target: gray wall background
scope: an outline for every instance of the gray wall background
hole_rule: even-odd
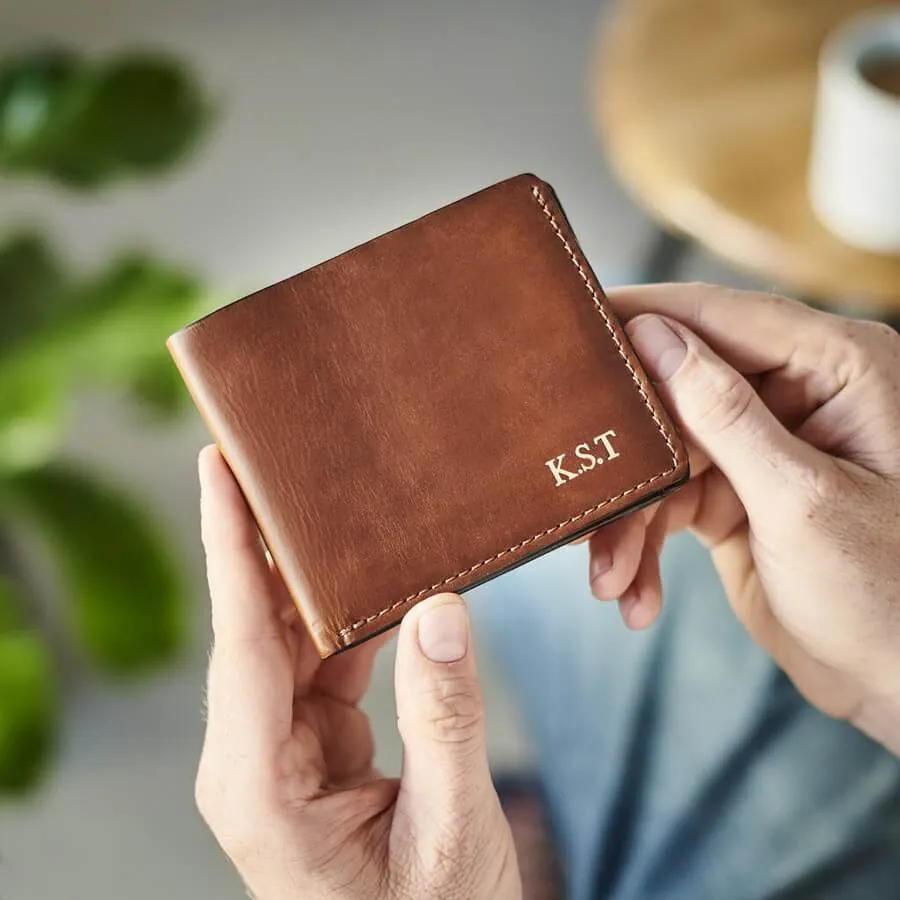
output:
[[[199,267],[223,292],[223,301],[277,280],[494,181],[527,169],[554,183],[602,282],[627,281],[650,235],[650,225],[618,189],[603,162],[588,114],[587,75],[602,0],[464,0],[435,4],[414,0],[308,0],[292,3],[273,0],[159,0],[153,2],[5,0],[0,48],[49,37],[101,52],[131,45],[163,45],[192,59],[223,102],[223,119],[200,159],[179,177],[158,186],[118,189],[98,200],[82,201],[42,188],[4,184],[0,196],[0,225],[37,216],[86,264],[125,243],[142,243]],[[142,490],[181,544],[196,585],[197,642],[191,657],[179,668],[127,690],[87,681],[76,686],[69,706],[60,766],[39,796],[25,805],[0,807],[0,895],[4,900],[239,899],[244,893],[193,810],[192,782],[202,734],[200,710],[205,660],[206,608],[197,531],[195,453],[206,437],[196,418],[170,429],[149,429],[135,412],[106,397],[84,397],[71,418],[69,450]],[[525,766],[529,755],[510,694],[483,651],[491,751],[499,767]],[[379,762],[389,771],[399,767],[389,651],[382,654],[369,704],[379,738]],[[727,277],[707,264],[699,272],[709,278]]]

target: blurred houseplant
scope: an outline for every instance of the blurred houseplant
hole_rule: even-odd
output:
[[[31,230],[0,234],[0,798],[34,786],[52,755],[59,714],[59,652],[49,635],[63,633],[70,648],[110,676],[133,676],[173,657],[183,642],[185,594],[177,564],[156,525],[136,501],[99,474],[73,467],[58,457],[65,412],[73,392],[89,384],[125,390],[151,412],[166,416],[176,413],[185,395],[164,349],[164,337],[206,307],[201,283],[190,273],[139,251],[123,253],[93,273],[74,273],[43,234]],[[190,72],[168,56],[140,53],[91,62],[65,50],[42,50],[0,60],[0,176],[47,180],[70,192],[100,191],[128,178],[157,176],[180,164],[194,148],[210,117],[208,104]],[[61,624],[39,614],[21,551],[21,535],[41,541],[56,566],[64,592]]]

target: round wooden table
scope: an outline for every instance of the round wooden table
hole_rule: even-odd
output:
[[[819,50],[825,36],[842,20],[866,8],[879,5],[879,0],[621,0],[602,24],[591,81],[596,119],[609,160],[623,183],[669,234],[655,248],[649,276],[669,276],[687,240],[694,240],[725,260],[809,299],[859,308],[897,318],[900,313],[900,256],[880,256],[853,249],[828,232],[813,215],[807,198],[806,179]]]

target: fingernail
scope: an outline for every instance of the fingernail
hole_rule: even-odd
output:
[[[467,652],[468,634],[468,621],[465,608],[461,601],[454,601],[432,606],[421,614],[418,621],[418,640],[423,654],[434,663],[449,663],[461,660]]]
[[[673,376],[682,364],[687,352],[687,347],[679,335],[668,326],[664,320],[656,316],[641,316],[629,331],[630,338],[639,357],[655,381],[664,382]]]

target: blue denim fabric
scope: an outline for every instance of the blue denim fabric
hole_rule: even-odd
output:
[[[514,689],[535,744],[540,777],[563,850],[572,898],[630,900],[797,900],[893,900],[900,897],[900,762],[844,723],[828,719],[809,706],[768,658],[750,642],[729,609],[707,553],[689,536],[681,536],[669,543],[663,559],[666,606],[662,620],[645,634],[625,630],[613,605],[592,600],[587,584],[587,554],[585,546],[563,548],[473,591],[470,600],[477,628],[490,642]]]

